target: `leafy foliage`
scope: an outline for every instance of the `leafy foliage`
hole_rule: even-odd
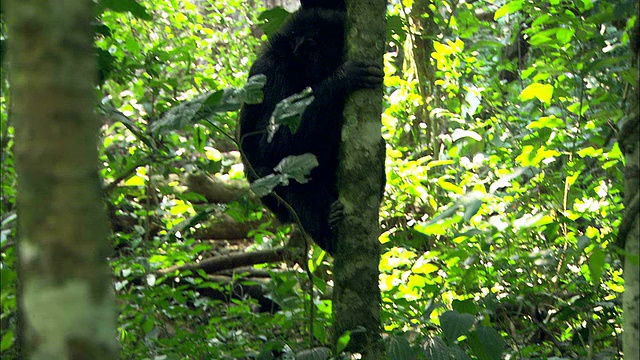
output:
[[[262,102],[263,96],[261,89],[267,81],[265,75],[257,75],[250,78],[242,89],[237,89],[229,88],[200,95],[191,100],[183,102],[167,111],[160,119],[151,125],[151,130],[156,133],[182,129],[188,125],[192,125],[199,121],[223,112],[238,111],[243,103],[253,104]]]
[[[312,153],[307,153],[297,156],[289,156],[283,159],[274,169],[276,173],[267,176],[259,179],[251,184],[251,188],[254,193],[260,197],[265,196],[272,192],[276,186],[282,185],[286,187],[289,183],[289,179],[294,179],[299,183],[303,184],[309,182],[309,175],[312,169],[318,166],[317,158]]]

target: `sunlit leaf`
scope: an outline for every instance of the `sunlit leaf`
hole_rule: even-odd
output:
[[[553,162],[557,156],[561,155],[558,151],[549,149],[543,146],[536,147],[529,145],[525,145],[522,150],[522,154],[516,157],[516,161],[523,166],[532,166],[537,167],[541,163],[547,164]]]
[[[443,235],[447,233],[448,228],[448,224],[453,222],[450,220],[442,222],[438,221],[431,221],[427,223],[423,224],[416,224],[414,227],[415,230],[421,233],[428,235]],[[455,208],[451,215],[455,214]]]
[[[156,282],[156,276],[153,274],[148,274],[145,278],[148,285],[150,286],[154,286]]]
[[[494,16],[494,20],[496,20],[508,14],[514,13],[517,11],[521,10],[521,9],[523,5],[523,0],[515,0],[509,2],[502,6],[495,12]]]
[[[549,128],[554,129],[561,128],[565,127],[564,121],[554,116],[543,116],[538,119],[533,121],[527,125],[527,129],[532,129]]]
[[[351,338],[351,331],[346,331],[344,334],[339,337],[336,346],[336,352],[341,353],[345,350],[349,343]]]
[[[546,84],[536,83],[532,83],[522,90],[521,94],[519,96],[520,101],[527,101],[536,98],[544,103],[549,104],[553,94],[554,89],[552,85]]]
[[[575,33],[575,29],[565,28],[559,28],[557,32],[556,33],[556,37],[560,42],[562,45],[569,43],[572,39]]]
[[[477,141],[481,141],[482,137],[477,133],[473,131],[460,129],[455,129],[453,133],[452,134],[452,138],[454,142],[462,138],[468,137],[473,139]]]
[[[427,262],[424,262],[417,264],[412,267],[412,271],[417,274],[429,274],[434,272],[438,270],[440,268],[439,267],[431,263]]]
[[[441,178],[438,181],[438,183],[444,190],[452,192],[458,194],[462,194],[463,192],[462,188]]]
[[[589,104],[577,102],[573,104],[572,104],[567,107],[567,110],[574,114],[581,115],[581,116],[585,114],[590,107]]]
[[[144,186],[146,183],[146,181],[144,177],[139,175],[135,175],[130,178],[126,180],[124,185],[127,186]]]
[[[533,215],[527,214],[515,220],[513,224],[516,229],[526,229],[534,227],[537,227],[549,224],[553,222],[553,218],[551,216],[540,213]]]
[[[140,5],[137,1],[133,0],[101,0],[97,2],[97,12],[100,13],[106,9],[118,12],[129,12],[136,17],[145,20],[153,20],[152,16],[147,12],[144,6]]]
[[[583,158],[586,157],[598,157],[603,154],[603,149],[595,149],[594,147],[590,146],[589,146],[578,151],[578,155]]]

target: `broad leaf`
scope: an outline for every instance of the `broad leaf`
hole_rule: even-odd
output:
[[[479,326],[476,330],[468,336],[468,343],[472,350],[474,355],[480,360],[500,360],[506,344],[498,332],[492,328],[484,326]]]
[[[255,104],[261,102],[263,98],[262,89],[266,83],[266,76],[262,75],[257,75],[250,78],[242,89],[237,89],[229,88],[222,90],[212,91],[198,96],[192,100],[186,101],[178,105],[173,107],[163,114],[160,119],[155,122],[151,125],[151,130],[156,134],[184,128],[210,116],[219,113],[239,110],[243,103]]]
[[[292,134],[296,133],[300,125],[302,115],[308,106],[314,101],[314,97],[312,94],[312,89],[309,87],[301,92],[288,97],[280,101],[276,106],[269,121],[268,134],[268,142],[272,141],[274,136],[282,124],[283,125],[287,126]]]
[[[449,350],[447,346],[443,340],[439,337],[431,337],[425,342],[424,347],[426,359],[433,360],[449,360],[450,358]]]
[[[281,185],[286,186],[289,184],[289,179],[293,179],[302,184],[306,183],[310,180],[309,175],[312,169],[319,165],[315,156],[309,152],[301,155],[284,157],[274,169],[275,173],[270,174],[264,177],[258,179],[251,184],[251,188],[256,195],[262,197],[267,195],[273,191],[276,187]]]
[[[554,89],[552,85],[546,84],[536,83],[532,83],[523,90],[519,96],[520,101],[527,101],[536,98],[544,103],[549,104],[553,94]]]
[[[475,317],[470,314],[462,314],[454,310],[452,311],[447,311],[440,316],[441,327],[445,338],[449,344],[455,344],[460,336],[467,335],[467,334],[475,322]]]

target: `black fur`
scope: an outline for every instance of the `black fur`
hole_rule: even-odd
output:
[[[294,208],[305,230],[321,248],[333,254],[335,250],[335,235],[332,228],[341,216],[342,206],[337,200],[336,175],[338,161],[338,152],[345,99],[353,91],[364,88],[372,88],[380,85],[384,74],[378,66],[359,62],[343,62],[345,18],[344,0],[303,0],[301,9],[294,13],[278,32],[272,36],[265,50],[252,66],[250,76],[263,73],[267,77],[263,103],[255,105],[245,105],[241,111],[240,124],[240,135],[247,177],[252,181],[272,173],[275,166],[286,156],[314,153],[320,165],[311,172],[311,181],[305,185],[292,180],[288,186],[280,186],[274,191]],[[268,143],[266,131],[270,117],[277,103],[287,97],[300,92],[310,86],[316,99],[305,109],[299,130],[293,135],[287,127],[280,127],[272,141]],[[271,195],[262,199],[266,206],[284,223],[294,223],[291,213]],[[250,172],[248,162],[258,175]]]

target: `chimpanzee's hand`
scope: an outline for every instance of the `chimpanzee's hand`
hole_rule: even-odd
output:
[[[348,92],[350,92],[361,89],[371,88],[375,88],[382,84],[384,77],[384,72],[378,64],[373,62],[353,61],[348,61],[342,65],[338,71],[338,75],[343,82]]]

